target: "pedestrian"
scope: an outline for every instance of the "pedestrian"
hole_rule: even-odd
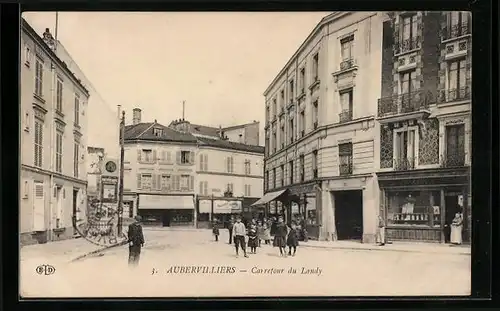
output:
[[[236,253],[236,257],[238,257],[239,253],[240,246],[244,253],[244,257],[248,257],[247,253],[246,252],[245,237],[246,233],[246,229],[245,225],[241,222],[241,217],[237,217],[236,222],[233,226],[232,230],[233,232],[233,236],[235,245]]]
[[[384,246],[386,241],[385,238],[385,223],[384,219],[380,214],[378,218],[379,223],[378,225],[379,229],[378,236],[379,240],[379,244],[380,246]]]
[[[286,247],[287,227],[283,221],[283,217],[279,216],[278,222],[276,226],[276,233],[274,239],[273,245],[279,247],[280,252],[280,256],[282,256],[286,257]]]
[[[263,225],[261,221],[259,221],[257,225],[257,231],[258,247],[261,247],[261,243],[263,239],[264,241],[264,229]]]
[[[292,224],[288,233],[287,240],[286,242],[288,247],[289,247],[288,255],[296,256],[295,255],[298,244],[298,235],[299,233],[295,224]],[[293,248],[293,252],[292,254],[292,250]]]
[[[215,219],[213,223],[213,228],[212,232],[213,230],[213,235],[215,236],[215,240],[217,243],[220,232],[219,231],[218,221]]]
[[[256,225],[252,224],[248,232],[248,246],[250,247],[250,251],[252,254],[256,254],[256,251],[258,244],[257,230]]]
[[[266,245],[269,245],[271,240],[270,226],[267,225],[269,224],[264,223],[263,228],[263,238],[262,238],[265,242]]]
[[[130,264],[128,265],[133,267],[138,265],[140,257],[141,249],[144,245],[145,241],[144,240],[143,232],[141,223],[142,217],[138,215],[135,218],[135,222],[129,225],[128,230],[129,255],[128,263]]]
[[[455,216],[452,222],[451,227],[450,242],[453,244],[458,245],[462,244],[462,240],[463,220],[463,216],[461,211],[458,211],[455,215]]]
[[[232,244],[233,240],[233,229],[234,223],[233,218],[231,218],[228,225],[229,236],[229,240],[228,244]]]

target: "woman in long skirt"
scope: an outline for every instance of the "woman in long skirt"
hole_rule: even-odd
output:
[[[463,221],[463,217],[461,212],[457,212],[453,220],[451,227],[451,233],[450,242],[453,244],[458,245],[462,244],[462,239]]]
[[[265,244],[270,244],[271,242],[271,237],[270,228],[267,224],[263,224],[263,235],[262,240],[264,240]]]
[[[256,254],[256,250],[258,246],[258,242],[257,229],[255,225],[251,225],[250,229],[248,231],[248,245],[250,248],[250,252],[254,254]]]

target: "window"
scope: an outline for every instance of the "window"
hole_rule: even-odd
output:
[[[43,131],[44,123],[37,119],[35,121],[35,126],[34,153],[34,166],[39,167],[43,167]]]
[[[452,100],[463,99],[468,92],[467,88],[466,67],[466,63],[465,59],[455,61],[448,63],[448,93],[447,91],[448,96],[447,100],[449,101]]]
[[[163,190],[170,190],[171,188],[171,181],[172,183],[171,176],[169,175],[161,175],[160,186],[162,191]]]
[[[63,137],[63,133],[58,131],[56,133],[56,151],[55,155],[56,159],[55,158],[56,168],[56,172],[62,173],[62,155]]]
[[[265,149],[266,155],[269,155],[270,144],[270,140],[268,131],[266,131],[265,144]]]
[[[415,168],[416,158],[415,160],[417,144],[416,137],[418,133],[416,129],[408,129],[408,130],[395,131],[394,148],[395,159],[394,168],[397,170],[409,170]]]
[[[276,188],[277,187],[277,183],[276,183],[277,181],[276,168],[273,168],[273,188]]]
[[[312,82],[316,82],[319,78],[319,53],[315,53],[313,57],[313,62],[312,73],[314,81]]]
[[[462,36],[470,33],[469,26],[469,16],[468,12],[455,11],[447,13],[447,38],[454,38]]]
[[[299,84],[301,94],[303,94],[305,91],[305,65],[304,67],[300,69],[300,76],[299,80],[300,86]]]
[[[284,148],[286,140],[285,131],[285,124],[286,123],[282,122],[280,128],[280,134],[281,144],[281,148]]]
[[[305,178],[305,166],[304,155],[300,155],[299,161],[300,167],[300,181],[303,182],[304,182]]]
[[[160,153],[161,159],[160,157],[160,162],[165,163],[172,163],[171,153],[170,151],[162,150],[161,151],[161,155]]]
[[[190,187],[189,183],[190,181],[190,176],[188,175],[181,175],[180,178],[180,186],[181,190],[188,190]]]
[[[80,111],[79,113],[80,105],[80,99],[79,94],[75,94],[74,105],[74,124],[78,126],[79,124],[79,117]]]
[[[293,100],[295,91],[294,90],[294,80],[291,80],[289,83],[289,94],[290,102],[294,101]]]
[[[270,122],[271,121],[270,108],[268,105],[266,108],[266,122]]]
[[[349,90],[341,92],[340,95],[341,109],[340,118],[340,122],[345,122],[350,121],[352,120],[353,102],[353,91],[354,90],[350,89]]]
[[[152,189],[152,180],[153,182],[152,174],[141,174],[140,177],[141,175],[140,181],[141,179],[141,188],[144,189]]]
[[[277,146],[277,136],[275,127],[273,127],[273,133],[272,142],[273,147],[272,149],[274,154],[276,152]]]
[[[305,136],[305,121],[306,123],[305,114],[305,110],[302,110],[300,113],[299,118],[299,122],[300,136],[303,137]]]
[[[153,162],[153,151],[150,149],[142,149],[142,153],[143,155],[142,160],[143,158],[142,162],[151,163]]]
[[[313,127],[315,130],[318,126],[318,121],[319,117],[318,110],[318,104],[319,104],[318,100],[313,101],[312,112]]]
[[[226,160],[226,169],[228,173],[233,173],[234,171],[234,158],[232,157],[227,157]]]
[[[400,94],[408,94],[413,92],[417,90],[416,81],[416,72],[417,71],[413,70],[412,71],[408,71],[400,74]]]
[[[402,16],[401,27],[401,36],[402,42],[409,40],[410,41],[414,40],[417,36],[417,28],[418,30],[417,23],[417,16],[415,15],[412,15],[408,16]],[[408,50],[414,49],[416,47],[408,47]]]
[[[207,196],[208,194],[208,182],[206,181],[200,181],[199,186],[199,194],[202,195]]]
[[[293,184],[294,182],[294,165],[293,161],[290,161],[289,163],[290,177],[289,175],[290,180],[289,184]]]
[[[312,162],[313,174],[313,178],[318,178],[318,151],[316,150],[315,149],[312,153]]]
[[[464,166],[465,160],[465,124],[458,124],[456,125],[446,126],[446,159],[445,157],[447,167],[453,167]]]
[[[285,95],[284,90],[281,90],[280,93],[280,109],[282,110],[284,108],[285,104]]]
[[[153,135],[157,137],[161,137],[163,134],[163,130],[160,128],[154,128],[153,131]]]
[[[342,61],[347,61],[352,59],[353,57],[353,51],[354,35],[351,35],[347,37],[342,39],[340,42],[341,42],[341,53]]]
[[[61,112],[62,114],[63,108],[63,83],[61,79],[59,78],[57,78],[56,95],[56,111]]]
[[[245,187],[244,196],[249,197],[251,197],[251,185],[245,185]]]
[[[268,190],[270,188],[269,183],[269,171],[266,171],[265,174],[265,183],[266,189],[264,190]]]
[[[25,48],[24,52],[24,56],[25,64],[29,67],[31,63],[31,51],[29,47],[29,46],[26,45]]]
[[[43,61],[39,58],[37,56],[36,60],[35,73],[35,95],[40,96],[38,97],[43,97]]]
[[[74,164],[74,177],[77,178],[79,177],[79,142],[74,142],[74,160],[73,158]]]
[[[284,183],[285,170],[285,166],[283,165],[281,165],[280,170],[280,185],[282,186],[286,185]]]
[[[294,123],[293,119],[290,119],[289,122],[289,129],[290,133],[289,135],[290,143],[293,143],[294,139]]]
[[[273,120],[277,115],[277,100],[275,97],[273,100],[273,108],[272,106],[273,112]]]
[[[251,175],[251,164],[250,160],[245,160],[245,174],[247,175]]]
[[[208,171],[208,155],[206,154],[200,154],[200,171]]]
[[[441,199],[439,191],[401,191],[399,192],[391,191],[386,193],[387,223],[390,225],[402,225],[400,226],[423,225],[433,227],[441,227],[441,221]]]
[[[181,164],[191,164],[190,158],[191,156],[191,152],[189,151],[181,151]]]
[[[353,156],[352,158],[353,152],[352,143],[342,143],[344,144],[339,144],[339,173],[341,176],[344,175],[348,175],[353,173]]]

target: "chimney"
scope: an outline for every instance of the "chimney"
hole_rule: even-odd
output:
[[[43,40],[47,46],[49,46],[50,49],[55,50],[55,41],[51,33],[50,32],[49,28],[46,28],[44,33],[43,34]]]
[[[133,125],[135,125],[141,123],[141,109],[137,108],[134,108],[133,111]]]
[[[120,121],[121,117],[121,105],[117,105],[117,117]]]
[[[242,144],[244,143],[243,138],[243,134],[239,134],[239,143],[243,143]]]
[[[222,140],[224,138],[224,134],[222,130],[222,126],[220,124],[219,126],[219,136]]]

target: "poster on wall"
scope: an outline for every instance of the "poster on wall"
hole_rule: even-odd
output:
[[[292,212],[292,214],[298,214],[299,212],[299,204],[298,204],[294,202],[293,202],[291,206]]]
[[[214,214],[223,214],[240,213],[242,210],[242,202],[240,201],[217,200],[216,200],[214,202]]]
[[[272,214],[276,214],[276,203],[277,202],[273,201],[269,203],[269,213]]]

